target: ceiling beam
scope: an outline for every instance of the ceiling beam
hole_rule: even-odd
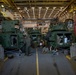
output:
[[[43,20],[42,21],[50,20],[52,19],[44,18],[46,19],[41,18],[37,19],[38,18],[32,19],[34,18],[26,18],[23,20],[32,21],[39,21]]]
[[[70,2],[30,2],[32,6],[33,5],[37,5],[35,6],[39,5],[43,6],[44,5],[59,5],[57,6],[62,5],[64,6],[68,4]],[[22,2],[19,3],[15,2],[17,5],[21,5],[21,6],[25,5],[25,6],[29,5],[29,2],[27,1],[28,2],[24,2],[20,3]]]
[[[54,1],[50,0],[52,1],[44,0],[40,0],[42,1],[38,0],[34,1],[36,0],[30,0],[31,3],[32,2],[71,2],[69,1],[64,0],[66,1],[56,1],[58,0]],[[29,2],[29,0],[24,1],[26,0],[23,1],[21,0],[20,1],[15,0],[14,3],[24,3]]]

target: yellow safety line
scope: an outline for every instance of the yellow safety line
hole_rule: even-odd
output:
[[[70,56],[66,55],[66,58],[70,60],[71,59]]]
[[[0,71],[2,71],[2,68],[4,64],[8,59],[9,58],[5,58],[0,66]]]
[[[8,60],[8,57],[4,59],[4,62]]]
[[[36,48],[36,67],[37,75],[39,75],[39,68],[38,57],[38,52]]]

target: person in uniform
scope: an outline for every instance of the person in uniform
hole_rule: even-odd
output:
[[[25,54],[26,55],[28,56],[31,55],[30,46],[31,48],[31,39],[27,34],[25,40],[26,45]]]

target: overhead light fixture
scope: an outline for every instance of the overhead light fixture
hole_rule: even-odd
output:
[[[57,16],[60,11],[62,11],[63,7],[60,7],[60,8],[54,16],[55,18]]]
[[[72,12],[75,14],[75,11]]]
[[[46,10],[44,15],[43,17],[44,19],[46,15],[49,8],[50,7],[46,7]]]
[[[56,8],[57,7],[53,7],[53,9],[49,15],[48,17],[50,18],[50,17]]]
[[[30,18],[29,11],[28,9],[27,14],[30,20]]]
[[[30,19],[29,11],[26,6],[25,8],[24,6],[24,12],[25,10],[27,14],[29,19]]]
[[[39,17],[40,19],[40,15],[42,7],[39,7]]]
[[[27,9],[27,7],[24,7],[25,12]]]
[[[31,7],[33,9],[36,7]]]
[[[42,7],[39,7],[39,9],[42,9]]]
[[[58,14],[58,16],[62,16],[60,15],[67,9],[67,5],[66,7],[62,7],[62,9],[61,13]],[[63,10],[63,8],[64,8],[64,9]]]
[[[21,7],[17,7],[18,11],[20,8]]]
[[[60,7],[60,10],[58,11],[62,11],[64,7]]]
[[[35,7],[31,7],[33,11],[33,17],[35,20]]]
[[[1,7],[4,7],[4,5],[1,5]]]
[[[55,7],[53,7],[53,10],[57,8]]]
[[[46,7],[46,10],[50,9],[48,8],[50,7]]]
[[[56,17],[59,12],[59,11],[54,15],[54,19]]]

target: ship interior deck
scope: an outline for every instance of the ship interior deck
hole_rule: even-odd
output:
[[[7,59],[4,63],[1,69],[0,74],[1,75],[76,75],[73,68],[71,64],[65,56],[60,50],[58,53],[58,54],[49,53],[49,52],[45,54],[43,52],[42,54],[42,49],[40,48],[35,49],[31,48],[31,51],[32,55],[30,56],[25,56],[25,55],[23,52],[19,57],[19,53],[17,52],[12,53],[14,54],[14,58],[10,59]]]

